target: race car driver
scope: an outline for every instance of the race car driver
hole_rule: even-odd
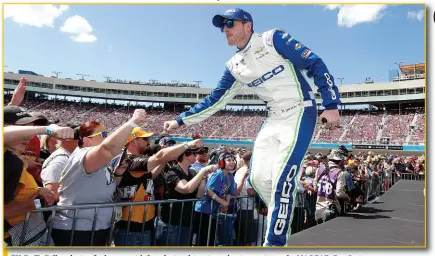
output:
[[[193,125],[206,119],[225,106],[243,86],[249,87],[261,99],[267,103],[268,115],[255,140],[251,165],[250,182],[261,198],[268,206],[268,226],[265,236],[264,246],[286,246],[288,241],[297,191],[297,184],[300,179],[301,164],[312,139],[317,121],[317,110],[312,86],[317,85],[325,109],[318,119],[326,121],[325,128],[334,128],[339,125],[338,105],[340,101],[338,89],[335,85],[333,77],[320,57],[285,31],[281,29],[274,29],[261,33],[254,33],[252,15],[240,8],[229,10],[213,17],[212,23],[224,33],[230,46],[237,46],[238,51],[227,63],[223,76],[214,90],[198,104],[182,114],[175,120],[164,122],[164,129],[170,132],[183,125]]]

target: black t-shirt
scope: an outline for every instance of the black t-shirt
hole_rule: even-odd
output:
[[[134,158],[127,168],[127,171],[123,174],[122,179],[116,191],[117,195],[121,201],[139,202],[140,201],[150,201],[154,200],[154,186],[151,172],[147,169],[148,156],[138,156],[140,157],[128,156]],[[144,211],[146,209],[144,230],[149,230],[153,228],[153,220],[155,216],[155,207],[152,203],[145,207],[132,207],[132,211],[130,219],[130,232],[140,232],[142,231]],[[127,228],[128,224],[129,207],[124,207],[122,220],[121,220],[116,223],[116,227]],[[134,176],[131,172],[137,172],[140,177]],[[140,194],[143,195],[139,197],[139,190]]]
[[[164,167],[161,171],[159,176],[154,179],[155,199],[158,200],[164,200],[165,198],[165,185],[166,174],[174,165],[170,163],[166,163]]]
[[[165,199],[175,199],[179,200],[186,199],[196,199],[197,189],[193,192],[188,194],[182,194],[176,191],[175,189],[177,185],[181,180],[185,180],[188,182],[195,177],[195,176],[190,169],[187,175],[180,166],[177,165],[167,171],[165,179],[166,187]],[[185,202],[184,205],[180,202],[174,202],[172,205],[171,225],[178,226],[180,225],[180,219],[181,221],[181,226],[190,226],[193,209],[195,202]],[[171,210],[170,208],[170,204],[162,204],[161,218],[164,223],[169,223],[169,219]]]
[[[45,149],[41,149],[39,158],[41,158],[45,160],[52,154],[47,150]]]
[[[4,154],[4,203],[8,203],[14,199],[14,195],[22,173],[24,164],[20,157],[16,155],[12,150],[6,150]]]
[[[395,168],[397,172],[404,172],[405,170],[405,165],[401,163],[395,163]]]
[[[408,172],[414,172],[414,167],[411,162],[409,162],[405,164],[405,166],[408,170]]]

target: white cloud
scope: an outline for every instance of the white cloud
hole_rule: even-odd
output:
[[[409,11],[407,16],[409,20],[410,19],[415,19],[419,21],[423,21],[422,20],[424,17],[424,10],[419,10],[421,11]]]
[[[71,39],[77,42],[93,42],[97,40],[96,36],[92,34],[93,29],[92,28],[88,21],[84,18],[80,16],[76,15],[73,16],[68,18],[60,29],[61,32],[72,34]]]
[[[19,24],[24,25],[34,26],[40,28],[46,26],[54,28],[54,22],[63,12],[67,11],[69,7],[66,5],[61,5],[57,8],[55,5],[47,4],[41,5],[43,4],[5,4],[4,11],[4,15],[5,19],[11,18],[15,22]]]
[[[338,9],[339,11],[337,16],[338,20],[337,22],[339,27],[346,27],[350,28],[358,24],[365,23],[369,23],[374,22],[382,18],[383,14],[382,11],[388,6],[384,4],[366,4],[344,5],[339,5],[333,4],[335,5],[326,5],[325,9],[332,10]]]
[[[112,50],[112,46],[110,45],[108,45],[108,51],[111,52]]]
[[[97,38],[94,35],[90,34],[82,33],[84,34],[79,34],[75,36],[71,36],[70,38],[75,41],[78,42],[92,42],[96,41]]]

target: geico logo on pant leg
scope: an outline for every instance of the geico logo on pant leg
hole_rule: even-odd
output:
[[[285,66],[281,65],[264,74],[260,77],[251,82],[252,83],[247,84],[248,87],[255,87],[263,83],[271,78],[276,75],[277,75],[283,71],[284,71],[284,67]]]
[[[297,165],[293,165],[283,184],[281,195],[279,202],[280,202],[278,213],[277,220],[274,227],[274,234],[277,235],[281,235],[283,232],[288,220],[289,210],[289,206],[291,194],[292,185],[291,182],[295,177],[297,175],[298,167]],[[295,198],[294,200],[293,198],[293,204],[294,202]]]

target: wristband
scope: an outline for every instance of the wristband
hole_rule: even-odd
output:
[[[185,150],[189,149],[188,143],[186,142],[184,142],[184,148]]]
[[[40,199],[36,199],[33,201],[36,209],[40,209],[42,207]]]
[[[49,127],[47,127],[45,133],[46,135],[51,136],[53,134],[53,130]]]
[[[129,120],[128,123],[132,128],[136,128],[140,126],[138,125],[131,120]]]
[[[216,195],[215,193],[212,197],[213,200],[215,200],[217,196]]]

